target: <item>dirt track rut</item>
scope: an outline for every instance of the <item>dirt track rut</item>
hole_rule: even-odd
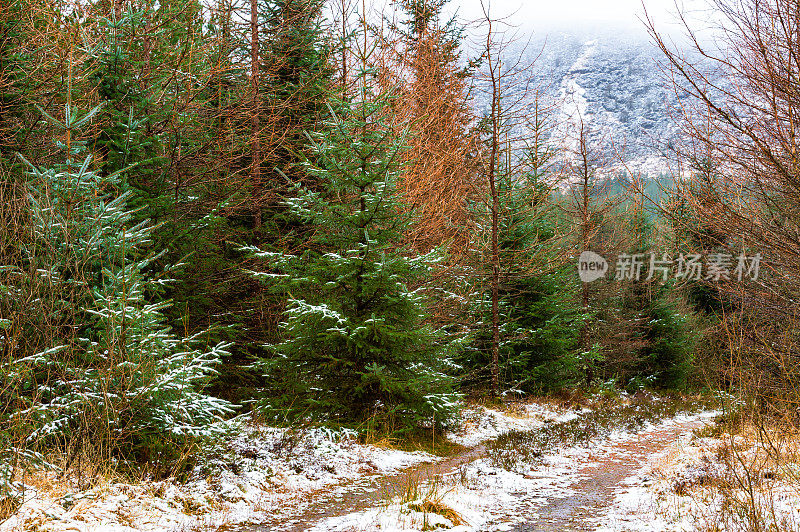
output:
[[[620,442],[617,446],[595,461],[578,470],[580,480],[571,486],[572,495],[554,499],[530,509],[530,514],[537,517],[514,526],[513,532],[577,532],[595,530],[596,525],[588,519],[596,516],[613,502],[617,489],[622,487],[621,482],[637,472],[651,456],[676,442],[681,436],[704,425],[702,420],[692,419],[646,430]],[[404,484],[406,477],[418,475],[423,480],[455,471],[460,467],[486,455],[486,447],[482,445],[456,456],[434,463],[421,464],[391,475],[366,477],[352,482],[309,494],[305,504],[289,518],[284,512],[267,521],[234,529],[240,532],[305,532],[321,521],[378,506],[391,499]]]
[[[553,499],[536,510],[538,517],[514,528],[513,532],[578,532],[595,530],[597,525],[588,519],[595,517],[613,502],[617,489],[622,487],[621,482],[636,473],[647,461],[653,455],[673,444],[684,434],[703,426],[704,422],[696,419],[662,427],[658,427],[638,434],[630,439],[623,441],[600,460],[579,470],[579,474],[582,479],[571,487],[575,493],[567,497]]]

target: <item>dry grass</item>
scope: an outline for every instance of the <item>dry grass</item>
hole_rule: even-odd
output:
[[[663,458],[664,465],[655,468],[659,475],[670,482],[671,493],[680,497],[688,497],[692,502],[694,518],[702,532],[797,532],[800,528],[796,512],[800,495],[800,438],[796,426],[783,421],[766,423],[756,417],[728,414],[718,417],[716,426],[711,426],[696,432],[695,437],[715,439],[713,444],[707,443],[688,457],[692,463],[693,475],[685,476],[673,466],[680,456],[687,457],[686,450],[678,450]]]
[[[20,505],[19,500],[12,497],[8,497],[0,500],[0,522],[4,521],[11,517],[18,509]]]
[[[444,502],[445,498],[455,489],[455,485],[446,483],[440,475],[431,476],[416,472],[410,472],[400,478],[397,484],[384,495],[388,503],[400,504],[405,512],[416,512],[422,514],[422,530],[431,530],[435,528],[429,522],[428,515],[433,514],[441,516],[451,522],[453,526],[458,526],[466,523],[458,513]]]
[[[426,452],[441,457],[448,457],[457,455],[467,450],[465,446],[449,441],[444,435],[437,432],[429,432],[425,431],[409,435],[403,439],[385,435],[370,435],[360,438],[360,442],[369,445],[384,449],[397,450],[408,452],[413,452],[417,451]]]
[[[436,514],[441,516],[450,521],[455,526],[459,526],[465,523],[459,514],[451,508],[445,505],[440,501],[434,501],[426,500],[421,503],[413,503],[408,505],[409,510],[425,514]]]

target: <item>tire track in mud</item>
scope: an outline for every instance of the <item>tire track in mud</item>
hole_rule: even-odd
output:
[[[486,445],[478,445],[455,456],[434,462],[421,463],[393,474],[380,476],[371,476],[310,493],[305,498],[308,504],[294,516],[281,515],[257,524],[234,528],[238,532],[305,532],[324,519],[340,516],[378,506],[393,498],[406,483],[409,476],[425,480],[446,474],[486,455]]]

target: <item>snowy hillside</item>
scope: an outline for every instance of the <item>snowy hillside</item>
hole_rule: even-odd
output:
[[[661,54],[643,33],[611,33],[600,31],[588,33],[569,33],[561,31],[536,36],[523,51],[520,44],[505,51],[509,58],[523,53],[527,63],[534,64],[516,77],[527,77],[543,97],[544,103],[554,106],[554,127],[550,135],[552,141],[573,151],[577,148],[577,141],[581,121],[589,134],[590,149],[601,154],[605,165],[620,168],[623,162],[632,170],[640,170],[651,175],[667,170],[666,162],[662,154],[667,142],[677,134],[677,129],[670,117],[670,109],[675,95],[662,83]],[[480,109],[488,106],[480,95],[477,102]]]

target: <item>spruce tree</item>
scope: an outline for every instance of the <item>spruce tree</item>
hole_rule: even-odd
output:
[[[282,410],[292,416],[307,414],[317,419],[357,424],[369,421],[383,430],[411,430],[425,423],[445,424],[452,412],[454,399],[450,379],[441,371],[455,345],[446,343],[438,332],[424,324],[425,304],[422,293],[407,288],[425,278],[437,256],[433,253],[415,257],[396,246],[411,221],[394,196],[396,182],[401,172],[405,137],[390,126],[389,95],[377,93],[371,72],[364,70],[359,74],[359,92],[351,99],[335,100],[324,132],[310,135],[312,156],[306,163],[306,171],[316,179],[318,191],[300,186],[296,197],[286,201],[294,216],[314,229],[304,252],[294,255],[254,251],[258,257],[269,259],[275,271],[256,274],[284,291],[290,297],[283,324],[284,341],[272,346],[273,356],[265,359],[263,365],[280,390],[280,396],[268,403],[267,411]]]
[[[680,388],[685,385],[693,367],[695,349],[702,334],[698,315],[691,308],[686,299],[686,287],[676,283],[674,279],[663,279],[656,274],[648,281],[643,274],[640,280],[619,281],[618,296],[610,300],[604,314],[611,321],[617,322],[606,330],[612,331],[617,343],[615,351],[605,367],[616,376],[625,378],[629,389],[634,390],[646,386],[654,386],[664,388]],[[629,226],[628,254],[640,254],[647,257],[649,253],[658,253],[656,247],[663,238],[655,213],[649,212],[641,197],[623,219]]]
[[[44,324],[56,330],[38,353],[14,361],[4,370],[22,376],[33,385],[26,390],[27,404],[13,415],[29,422],[28,444],[38,446],[62,438],[75,453],[90,446],[106,457],[128,458],[169,463],[181,456],[179,446],[214,432],[213,424],[231,411],[230,404],[201,392],[226,350],[225,343],[207,348],[202,333],[184,339],[171,332],[162,313],[170,303],[160,298],[168,273],[153,278],[145,274],[160,250],[151,249],[153,226],[146,220],[136,223],[127,203],[132,195],[117,172],[105,176],[90,169],[91,155],[76,163],[86,149],[85,141],[74,140],[75,132],[98,114],[100,106],[81,116],[68,104],[63,122],[45,114],[48,122],[66,132],[66,143],[56,143],[67,152],[66,163],[42,169],[29,163],[31,178],[28,213],[35,237],[26,251],[26,260],[50,289],[35,306],[50,314]]]
[[[136,71],[142,72],[141,65],[132,46],[132,35],[143,30],[147,19],[147,12],[142,10],[134,12],[122,12],[119,20],[113,15],[109,18],[99,18],[97,31],[100,37],[98,44],[89,54],[91,74],[86,81],[96,86],[99,99],[105,106],[98,120],[100,126],[92,147],[98,159],[99,172],[105,176],[125,168],[130,161],[142,162],[155,156],[159,149],[155,135],[143,135],[145,122],[151,117],[143,116],[146,108],[152,109],[155,105],[151,95],[151,87],[141,86],[149,80],[136,79]],[[140,165],[138,174],[143,177],[149,174],[144,165]]]
[[[505,382],[521,392],[533,392],[559,388],[573,382],[578,374],[578,361],[576,355],[579,342],[579,324],[585,319],[576,303],[576,293],[574,265],[564,260],[560,252],[560,238],[555,231],[559,221],[558,213],[549,206],[549,189],[538,184],[529,185],[529,189],[516,190],[504,195],[504,210],[516,211],[503,224],[501,248],[504,277],[501,293],[502,308],[507,309],[501,329],[501,358],[505,369],[502,373]]]
[[[13,163],[13,153],[20,148],[20,142],[22,135],[22,116],[27,106],[25,102],[25,91],[30,88],[23,66],[27,63],[28,58],[21,45],[24,39],[22,16],[25,6],[20,1],[9,1],[0,6],[0,165],[4,167]]]
[[[329,46],[324,37],[322,10],[324,2],[317,0],[272,0],[265,3],[261,13],[264,23],[264,69],[268,74],[263,90],[265,109],[272,115],[271,126],[280,132],[280,138],[267,161],[271,166],[268,170],[278,185],[286,182],[275,169],[288,176],[295,182],[302,181],[305,186],[313,188],[312,178],[304,170],[302,163],[302,154],[307,148],[305,132],[318,130],[327,112],[328,96],[331,90],[333,70],[329,62]]]
[[[225,364],[214,390],[231,399],[249,400],[254,388],[264,383],[247,367],[262,344],[278,340],[278,317],[285,304],[285,297],[263,290],[257,281],[243,271],[251,266],[231,242],[260,246],[261,250],[280,251],[301,246],[306,229],[301,220],[291,214],[281,199],[292,193],[288,182],[299,182],[313,189],[313,179],[301,163],[308,154],[305,131],[319,131],[327,106],[332,75],[321,3],[316,0],[270,0],[258,2],[256,41],[237,37],[236,21],[243,6],[221,1],[205,35],[213,43],[201,76],[210,76],[205,113],[215,120],[197,134],[210,134],[209,149],[199,167],[203,176],[185,190],[197,196],[197,201],[173,211],[176,224],[167,223],[174,258],[191,255],[192,259],[171,294],[177,302],[174,309],[190,313],[190,324],[218,322],[217,338],[235,342],[234,354]],[[243,66],[252,61],[252,45],[258,47],[258,75],[254,81]],[[197,219],[213,211],[209,224],[201,225]],[[255,114],[260,126],[255,132],[252,127]],[[191,153],[195,146],[183,145],[184,153]],[[186,226],[198,228],[187,238]],[[252,148],[256,139],[260,148],[257,154]],[[254,158],[258,160],[258,169],[253,168]],[[257,82],[256,96],[252,82]]]
[[[671,282],[653,287],[653,293],[644,310],[644,314],[648,319],[645,335],[647,345],[641,354],[638,370],[640,379],[634,380],[641,383],[643,379],[655,386],[664,388],[679,389],[686,386],[694,368],[695,350],[700,343],[703,335],[699,317],[691,308],[682,292]]]
[[[552,204],[550,188],[546,185],[552,152],[545,149],[532,149],[527,155],[527,163],[519,165],[518,175],[513,175],[508,164],[498,180],[500,273],[499,300],[500,324],[499,336],[500,384],[519,393],[528,393],[557,388],[571,383],[576,378],[579,325],[584,318],[575,300],[576,291],[574,265],[564,259],[562,250],[563,238],[558,233],[558,226],[564,222]],[[474,305],[475,317],[478,325],[474,334],[474,345],[467,349],[463,364],[469,370],[465,384],[478,384],[487,382],[492,338],[491,321],[491,295],[487,287],[479,293]]]

